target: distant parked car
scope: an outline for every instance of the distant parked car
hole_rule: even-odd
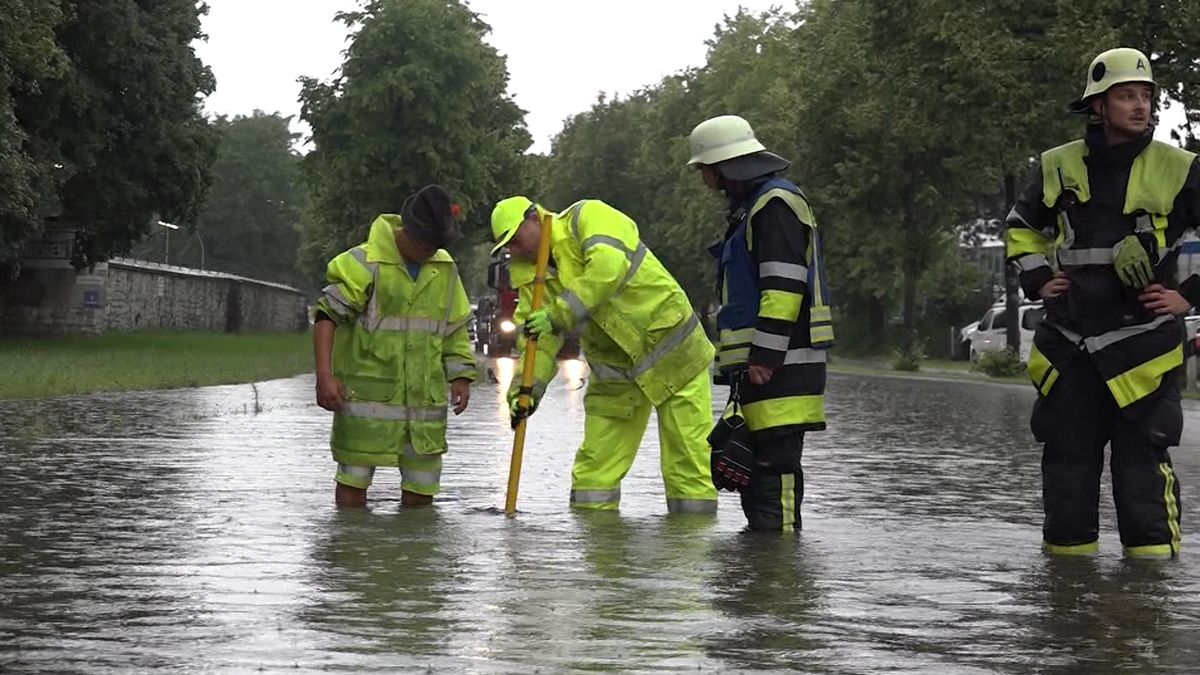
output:
[[[1189,314],[1184,316],[1185,328],[1185,336],[1184,349],[1185,357],[1188,357],[1200,354],[1200,314]]]
[[[1007,307],[1002,303],[998,303],[988,310],[975,324],[964,327],[960,333],[964,341],[969,343],[968,353],[971,362],[977,362],[982,353],[990,351],[999,351],[1005,349],[1007,345],[1006,327],[1007,317]],[[1019,326],[1020,342],[1019,355],[1022,362],[1027,362],[1032,345],[1034,329],[1043,320],[1045,311],[1041,302],[1023,304],[1019,306],[1020,322]]]
[[[954,359],[967,359],[970,353],[971,338],[978,329],[980,321],[976,320],[962,327],[959,331],[959,344],[955,352]]]

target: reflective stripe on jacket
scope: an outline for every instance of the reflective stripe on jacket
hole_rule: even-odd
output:
[[[734,229],[719,246],[717,277],[721,303],[718,319],[719,338],[718,366],[723,369],[746,366],[751,344],[758,343],[777,350],[787,350],[793,359],[803,357],[806,363],[814,361],[820,356],[810,352],[832,346],[834,337],[823,264],[823,253],[814,218],[799,188],[784,179],[776,177],[763,182],[746,202],[749,207]],[[752,217],[772,199],[777,198],[787,204],[801,224],[809,229],[808,244],[804,260],[792,262],[760,261],[757,265],[750,251]],[[803,293],[795,293],[762,289],[759,279],[763,274],[793,278],[803,282]],[[756,330],[760,318],[776,319],[796,324],[790,335],[775,335]]]

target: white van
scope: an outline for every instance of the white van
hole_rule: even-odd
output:
[[[1006,331],[1007,311],[1005,303],[998,303],[988,310],[974,326],[964,329],[963,340],[969,343],[969,357],[972,362],[977,362],[981,354],[988,351],[1000,351],[1007,347]],[[1022,362],[1027,362],[1032,345],[1034,330],[1043,319],[1045,311],[1041,302],[1020,304],[1019,309],[1020,358]]]

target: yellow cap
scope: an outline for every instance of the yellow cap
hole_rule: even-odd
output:
[[[493,256],[511,240],[526,217],[530,209],[536,207],[529,198],[522,196],[512,196],[498,202],[493,209],[491,216],[491,225],[493,238],[496,243],[491,252]]]

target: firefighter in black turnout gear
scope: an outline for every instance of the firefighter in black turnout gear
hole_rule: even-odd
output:
[[[1126,556],[1137,558],[1171,558],[1180,551],[1180,489],[1167,449],[1179,443],[1182,430],[1181,392],[1184,326],[1181,316],[1200,301],[1194,228],[1200,225],[1200,172],[1194,154],[1152,139],[1154,106],[1158,93],[1147,57],[1135,49],[1117,48],[1098,55],[1089,67],[1084,95],[1067,109],[1090,117],[1084,138],[1043,152],[1039,169],[1007,218],[1007,257],[1018,266],[1026,297],[1044,299],[1047,319],[1037,327],[1027,369],[1039,394],[1030,423],[1035,437],[1043,443],[1043,551],[1059,555],[1087,555],[1098,551],[1098,508],[1105,444],[1111,444],[1110,463],[1119,532]]]
[[[714,484],[720,489],[737,490],[751,531],[798,532],[803,494],[802,450],[805,431],[825,429],[824,402],[826,350],[834,339],[822,262],[822,250],[815,219],[800,189],[778,175],[790,162],[764,148],[745,119],[729,115],[706,120],[690,132],[691,166],[699,169],[708,188],[722,191],[729,201],[729,225],[723,239],[711,249],[718,262],[718,288],[722,305],[718,315],[719,345],[716,364],[731,382],[731,399],[711,436]]]

